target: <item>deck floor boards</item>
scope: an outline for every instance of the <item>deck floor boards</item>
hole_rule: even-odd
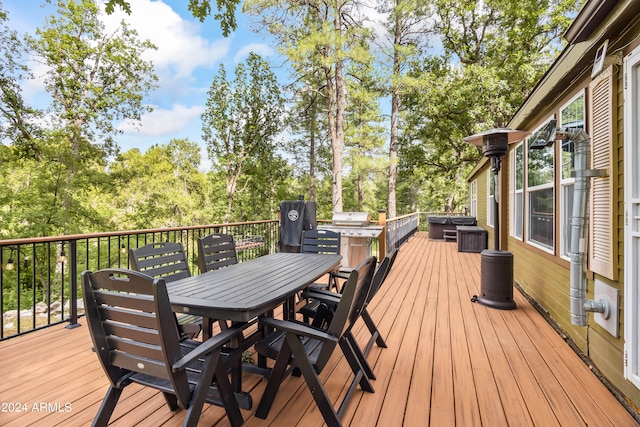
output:
[[[418,233],[402,247],[391,274],[368,309],[389,346],[385,349],[373,347],[367,358],[378,378],[373,382],[375,393],[356,392],[343,417],[343,425],[360,426],[542,426],[635,426],[636,421],[527,300],[515,290],[516,310],[501,311],[470,303],[470,297],[480,291],[480,254],[458,253],[456,243],[429,240],[426,233]],[[107,381],[93,352],[87,328],[83,326],[75,329],[56,326],[0,342],[0,404],[24,403],[27,410],[22,412],[0,412],[0,426],[85,426],[90,424],[106,391]],[[253,411],[242,410],[246,426],[322,426],[322,419],[302,378],[289,376],[282,384],[267,420],[256,419]],[[112,426],[180,426],[186,411],[169,412],[160,393],[132,384],[124,392],[111,420]],[[351,381],[350,369],[337,350],[320,376],[330,397],[336,402],[342,398]],[[199,426],[229,426],[224,410],[205,404]],[[243,385],[251,394],[256,408],[267,382],[259,377],[246,373]],[[371,334],[360,321],[354,329],[359,342],[364,346]]]

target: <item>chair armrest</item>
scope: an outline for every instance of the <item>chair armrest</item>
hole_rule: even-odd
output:
[[[333,304],[338,304],[341,299],[341,294],[334,293],[327,291],[322,292],[318,292],[314,290],[303,293],[302,297],[320,301]]]
[[[347,280],[353,270],[341,270],[337,271],[331,272],[329,274],[334,277]]]
[[[326,331],[314,328],[306,324],[271,318],[265,318],[260,322],[265,325],[285,332],[289,332],[301,336],[318,339],[322,341],[338,342],[338,337],[328,334]]]
[[[302,293],[302,297],[317,298],[323,297],[336,298],[341,298],[342,294],[324,289],[310,288]]]
[[[222,346],[227,343],[231,339],[241,334],[245,327],[245,323],[239,323],[233,325],[210,338],[185,355],[172,365],[173,373],[182,370],[198,358],[202,357]]]

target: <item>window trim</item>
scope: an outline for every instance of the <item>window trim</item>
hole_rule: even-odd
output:
[[[510,183],[511,187],[510,194],[510,230],[510,236],[518,240],[523,241],[524,237],[524,220],[525,206],[524,199],[526,170],[525,166],[526,162],[524,150],[524,141],[518,142],[520,143],[515,144],[510,154],[510,165],[511,176]],[[516,161],[516,153],[518,149],[522,149],[522,170],[519,172],[522,173],[522,188],[518,189],[516,184],[518,171]],[[521,212],[516,212],[516,195],[520,195],[522,199]],[[516,223],[517,225],[516,218],[519,214],[521,222],[520,236],[517,234]]]
[[[568,250],[564,252],[570,243],[570,237],[569,232],[571,229],[571,224],[572,206],[569,206],[566,200],[566,195],[567,187],[573,186],[575,182],[575,177],[563,177],[564,170],[562,160],[562,144],[559,142],[556,154],[559,165],[559,182],[560,186],[558,195],[559,199],[559,231],[558,254],[562,259],[569,260],[570,256]],[[583,98],[583,123],[582,128],[586,130],[586,118],[587,114],[586,95],[586,90],[582,89],[566,103],[559,108],[559,127],[567,127],[563,121],[562,112],[581,97]]]
[[[477,179],[474,179],[470,184],[469,192],[470,200],[470,215],[477,218]]]
[[[557,199],[555,180],[556,180],[556,157],[555,148],[552,148],[553,152],[552,158],[553,162],[552,168],[553,176],[550,182],[534,186],[529,186],[529,161],[530,159],[528,147],[529,141],[534,135],[554,118],[553,114],[538,126],[525,141],[525,161],[527,173],[525,175],[525,203],[524,210],[527,227],[524,227],[525,241],[530,245],[550,254],[554,255],[557,244],[557,236],[555,224],[557,216],[556,208],[555,204]],[[530,216],[532,204],[530,201],[531,194],[541,190],[546,190],[552,189],[553,198],[552,239],[552,244],[549,248],[542,243],[531,240],[531,230],[532,222]]]
[[[490,167],[487,171],[487,226],[493,228],[494,228],[495,224],[494,211],[493,213],[494,207],[494,202],[493,187],[492,183],[493,179],[493,175]]]

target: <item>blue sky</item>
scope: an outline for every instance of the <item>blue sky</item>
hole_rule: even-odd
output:
[[[238,29],[227,38],[222,37],[218,23],[210,17],[203,23],[193,18],[187,7],[187,0],[131,0],[132,14],[128,15],[118,10],[113,16],[104,15],[105,24],[109,29],[123,19],[139,32],[141,38],[151,40],[159,49],[149,53],[159,79],[159,86],[144,102],[153,106],[154,111],[143,116],[141,127],[135,128],[127,123],[120,123],[119,127],[124,133],[116,138],[123,151],[135,147],[143,151],[153,144],[166,143],[173,138],[187,138],[195,142],[201,142],[201,128],[200,115],[204,109],[207,97],[206,93],[220,64],[224,63],[230,77],[238,63],[244,60],[252,50],[277,66],[283,63],[272,40],[268,35],[256,34],[250,31],[248,18],[239,14]],[[3,8],[9,12],[9,26],[18,31],[33,33],[35,28],[43,26],[45,17],[54,13],[56,9],[40,0],[3,0]],[[46,97],[41,80],[35,79],[24,87],[25,100],[32,105],[43,103]],[[206,153],[202,147],[203,167],[207,167]],[[40,74],[35,64],[30,64],[34,69],[36,76]]]

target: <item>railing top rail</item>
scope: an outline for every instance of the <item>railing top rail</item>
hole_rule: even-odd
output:
[[[395,221],[407,218],[418,215],[421,213],[419,212],[412,212],[414,213],[404,214],[406,215],[396,216],[397,217],[387,219],[387,222]]]
[[[76,234],[53,236],[27,238],[23,238],[0,240],[0,246],[20,245],[36,243],[42,243],[62,241],[70,241],[91,238],[108,237],[126,235],[134,235],[175,231],[201,229],[206,228],[227,227],[249,225],[271,223],[279,221],[278,220],[266,220],[242,222],[211,224],[207,225],[187,226],[169,227],[149,229],[139,230],[126,230],[106,232]]]

